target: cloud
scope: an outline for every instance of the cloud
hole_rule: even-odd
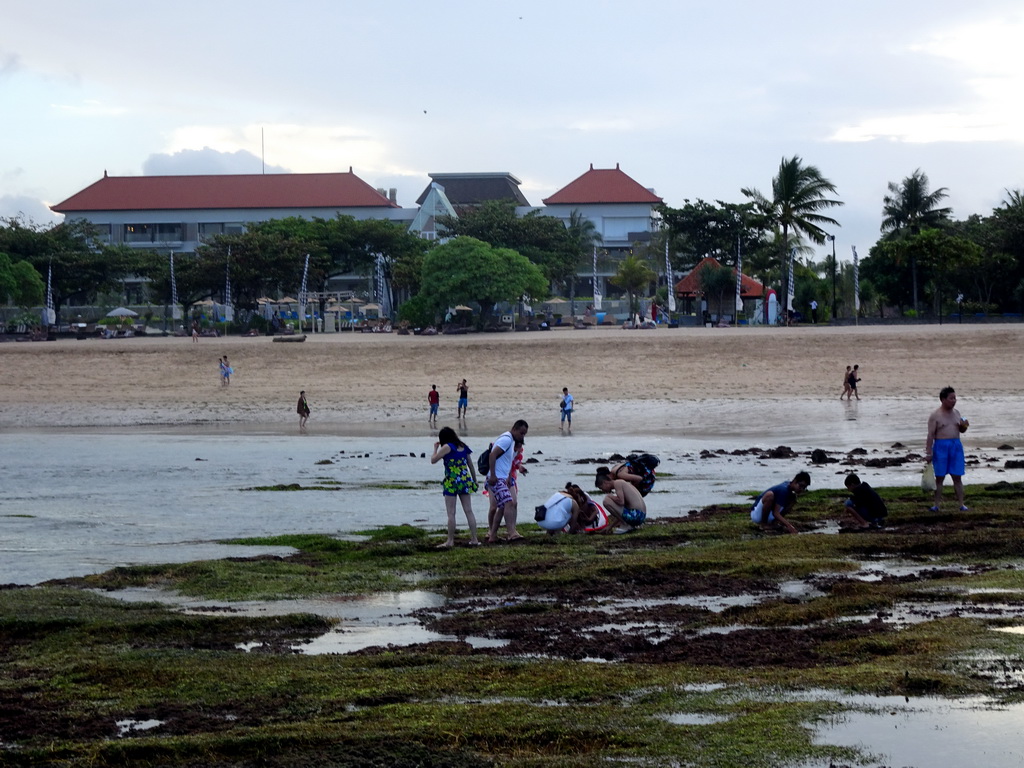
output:
[[[53,213],[46,202],[40,199],[24,195],[0,195],[0,218],[18,218],[30,222],[44,224],[49,224],[61,221],[63,217]]]
[[[76,117],[107,117],[124,115],[130,113],[127,107],[108,106],[96,100],[85,100],[81,103],[76,105],[60,104],[52,104],[51,108],[63,114]]]
[[[13,75],[21,69],[21,65],[20,58],[15,54],[7,54],[5,55],[0,55],[0,77],[9,76]]]
[[[261,173],[263,169],[260,158],[247,150],[223,152],[207,147],[198,150],[186,149],[171,153],[158,153],[150,155],[143,163],[143,174],[149,176],[243,174]],[[266,171],[272,173],[288,173],[289,169],[279,166],[267,166]]]

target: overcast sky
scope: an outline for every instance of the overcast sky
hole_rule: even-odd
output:
[[[1024,188],[1024,8],[1018,0],[865,0],[860,3],[656,0],[383,1],[149,0],[3,0],[0,47],[0,216],[22,213],[38,222],[53,220],[48,208],[102,177],[104,169],[112,175],[286,172],[332,172],[350,169],[374,187],[397,187],[399,205],[412,206],[433,172],[512,172],[534,205],[593,166],[621,169],[675,207],[697,198],[742,203],[741,187],[753,186],[768,194],[781,158],[798,155],[834,182],[846,207],[837,210],[839,258],[848,259],[852,243],[863,257],[877,239],[886,185],[922,168],[934,187],[947,187],[956,218],[990,213],[1009,189]]]

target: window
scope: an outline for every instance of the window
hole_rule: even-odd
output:
[[[125,243],[153,243],[173,241],[182,241],[182,224],[177,223],[169,224],[124,224],[124,235],[123,239]]]

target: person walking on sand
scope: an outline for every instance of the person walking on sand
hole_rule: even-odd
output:
[[[298,399],[296,411],[299,417],[299,423],[300,431],[305,431],[306,427],[306,423],[310,414],[310,408],[307,400],[305,391],[301,391]]]
[[[623,479],[614,478],[607,467],[601,467],[596,471],[595,486],[607,494],[604,498],[603,505],[609,517],[609,524],[606,530],[615,533],[628,533],[642,525],[646,518],[647,512],[645,501],[637,488],[631,483]]]
[[[938,513],[942,499],[944,478],[947,474],[951,476],[956,498],[961,512],[970,509],[965,505],[962,478],[965,468],[964,450],[960,437],[969,427],[969,421],[963,418],[956,408],[957,399],[955,391],[952,387],[947,386],[939,392],[940,407],[933,412],[929,418],[924,461],[932,463],[936,482],[934,501],[930,511]]]
[[[797,473],[793,480],[781,483],[767,490],[760,495],[751,510],[750,515],[753,522],[765,529],[773,525],[780,525],[790,533],[797,533],[797,529],[790,523],[786,517],[795,505],[798,495],[804,492],[811,482],[809,473],[802,471]]]
[[[233,369],[230,364],[226,355],[222,359],[222,374],[223,380],[222,382],[224,386],[230,386],[230,378],[233,373]]]
[[[574,398],[566,387],[563,387],[561,404],[560,409],[560,432],[562,431],[567,421],[568,423],[568,434],[572,434],[572,414],[574,406]]]
[[[474,464],[470,459],[471,449],[466,446],[451,427],[445,427],[440,430],[431,460],[432,464],[443,460],[445,473],[442,484],[447,516],[447,540],[436,548],[443,549],[451,548],[455,545],[456,522],[455,499],[459,499],[466,517],[470,535],[469,546],[479,546],[477,524],[472,508],[472,494],[479,490]]]
[[[457,387],[458,394],[457,419],[461,418],[465,419],[466,412],[468,405],[468,385],[466,379],[463,379]]]
[[[197,343],[199,338],[199,329],[197,321],[193,321],[191,329],[191,334],[193,343]]]
[[[848,364],[842,378],[842,382],[843,390],[839,399],[842,400],[850,395],[851,391],[849,381],[850,375],[853,368]]]
[[[432,385],[431,389],[428,393],[428,402],[429,408],[428,421],[431,425],[436,427],[437,418],[439,407],[439,395],[436,385]]]
[[[515,457],[515,443],[523,442],[528,431],[528,423],[524,420],[517,420],[510,430],[499,436],[492,445],[488,460],[489,470],[487,480],[487,485],[494,499],[495,513],[489,528],[487,541],[494,544],[497,540],[497,528],[501,520],[505,521],[507,542],[511,543],[524,537],[516,530],[517,502],[513,496],[511,489],[512,464]]]

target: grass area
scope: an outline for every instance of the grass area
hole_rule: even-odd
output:
[[[291,546],[296,555],[125,568],[36,587],[0,589],[0,735],[3,765],[278,766],[594,766],[623,761],[648,766],[711,766],[854,765],[864,757],[851,749],[813,743],[814,724],[843,706],[827,694],[794,698],[789,691],[841,691],[888,695],[992,695],[1008,702],[1024,698],[1020,637],[993,631],[991,627],[1024,623],[1024,527],[1020,526],[1024,487],[1003,484],[968,488],[971,512],[930,513],[918,489],[881,489],[890,509],[889,525],[882,531],[831,534],[842,511],[836,491],[806,494],[792,518],[801,528],[801,536],[766,535],[751,527],[744,507],[716,507],[682,519],[655,521],[630,536],[547,536],[525,524],[526,544],[437,551],[442,534],[404,525],[370,530],[345,540],[309,535],[248,539],[240,543]],[[368,648],[348,655],[305,656],[294,649],[336,626],[326,618],[299,613],[282,616],[190,615],[156,603],[125,603],[102,593],[127,587],[155,587],[220,600],[276,600],[427,588],[450,598],[444,607],[419,612],[422,624],[448,638],[413,646]],[[701,724],[675,724],[673,714],[707,715]],[[484,645],[465,641],[474,636],[499,642]]]

